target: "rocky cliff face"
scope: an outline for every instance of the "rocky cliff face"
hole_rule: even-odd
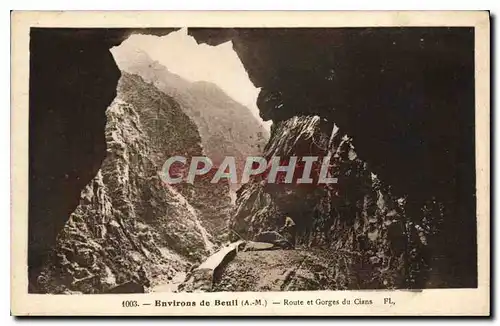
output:
[[[240,173],[247,156],[260,155],[269,137],[269,133],[252,114],[250,109],[234,100],[215,84],[206,81],[190,82],[171,72],[165,66],[150,58],[147,54],[124,43],[119,47],[113,49],[113,54],[117,63],[122,70],[139,75],[165,93],[175,98],[180,104],[185,113],[195,122],[198,127],[206,155],[212,159],[215,165],[219,165],[226,156],[235,156],[237,167]]]
[[[297,242],[309,248],[323,248],[333,253],[346,252],[345,268],[358,276],[340,288],[393,288],[424,287],[429,278],[428,236],[437,231],[443,215],[441,204],[433,200],[418,209],[419,215],[411,216],[405,211],[410,204],[405,199],[395,196],[388,185],[384,184],[370,169],[369,165],[358,156],[350,138],[331,123],[316,116],[299,116],[280,122],[272,130],[271,138],[265,149],[265,154],[268,160],[273,156],[285,158],[292,156],[331,156],[330,172],[339,182],[328,184],[299,184],[267,183],[265,176],[258,176],[239,190],[235,213],[230,225],[239,233],[250,239],[261,231],[279,230],[283,225],[286,216],[292,217],[297,225]]]
[[[262,29],[240,28],[236,29],[190,28],[189,33],[199,41],[214,45],[231,40],[254,85],[262,89],[258,104],[262,117],[279,122],[297,116],[315,114],[336,122],[342,130],[352,136],[356,151],[399,198],[407,197],[405,215],[413,221],[421,219],[434,228],[436,222],[431,219],[441,208],[433,201],[444,203],[445,218],[439,235],[427,239],[434,256],[440,256],[447,262],[437,269],[442,279],[439,286],[462,287],[477,287],[477,264],[475,191],[474,118],[474,32],[472,28],[446,28]],[[138,30],[128,29],[69,29],[33,28],[30,33],[30,161],[28,262],[31,282],[38,272],[47,250],[54,245],[56,236],[78,204],[81,192],[96,175],[106,154],[104,131],[106,123],[105,111],[116,95],[116,87],[120,73],[108,49],[118,45],[133,32],[166,35],[171,29]],[[259,188],[264,199],[268,198],[268,193]]]
[[[443,204],[444,216],[438,237],[433,237],[432,255],[436,257],[434,272],[442,276],[440,287],[477,287],[477,248],[476,229],[474,101],[474,31],[470,28],[396,28],[284,28],[269,29],[257,28],[192,28],[187,31],[199,42],[214,45],[231,41],[253,84],[261,89],[257,103],[262,118],[276,123],[300,115],[316,115],[334,122],[350,136],[358,154],[369,164],[372,171],[400,197],[407,197],[407,214],[416,217],[421,215],[421,209],[435,200]]]
[[[97,175],[82,191],[79,205],[58,237],[56,247],[51,254],[51,258],[39,280],[41,292],[56,292],[79,291],[85,293],[98,293],[138,277],[137,272],[142,265],[154,281],[173,277],[176,273],[183,272],[188,265],[206,257],[213,248],[212,237],[205,228],[196,208],[191,205],[186,192],[195,195],[200,189],[187,188],[182,185],[175,188],[162,182],[158,174],[166,158],[175,155],[193,156],[202,155],[201,140],[195,124],[182,112],[178,103],[135,75],[123,74],[118,87],[117,97],[106,112],[107,118],[106,131],[107,155]],[[197,200],[205,207],[209,206],[219,215],[211,218],[224,220],[229,203],[228,185],[211,185],[212,192]]]

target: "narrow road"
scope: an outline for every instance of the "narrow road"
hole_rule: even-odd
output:
[[[280,291],[303,290],[326,290],[343,289],[348,281],[342,261],[337,263],[338,258],[326,256],[322,251],[298,250],[271,250],[239,252],[234,259],[221,269],[214,278],[213,292],[226,291]]]

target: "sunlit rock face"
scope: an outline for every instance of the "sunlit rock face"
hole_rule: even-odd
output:
[[[252,113],[250,109],[229,96],[215,83],[204,81],[192,82],[174,73],[158,61],[154,60],[144,51],[130,44],[125,44],[113,49],[113,54],[118,65],[124,71],[141,76],[144,80],[155,85],[161,91],[170,96],[174,97],[180,105],[182,110],[191,118],[198,128],[204,153],[210,158],[216,168],[220,165],[226,157],[230,156],[235,158],[238,175],[241,175],[245,161],[248,156],[260,155],[269,137],[269,133]],[[223,226],[214,222],[213,227],[219,229]],[[228,73],[226,70],[214,72],[218,74]],[[232,185],[232,189],[236,190],[239,185]]]
[[[107,117],[106,132],[107,155],[97,175],[81,192],[80,203],[59,235],[50,260],[39,279],[40,291],[54,293],[73,291],[88,293],[98,293],[138,277],[137,272],[142,265],[154,280],[166,279],[182,271],[190,264],[205,258],[213,248],[214,239],[205,228],[197,210],[190,203],[190,196],[182,193],[197,193],[197,189],[184,189],[167,185],[162,182],[158,173],[167,157],[182,154],[188,156],[203,155],[199,135],[196,126],[181,110],[178,103],[135,75],[123,74],[118,86],[117,97],[106,112]],[[225,221],[224,211],[230,203],[227,185],[212,185],[210,196],[197,197],[198,201],[206,200],[205,205],[211,205]]]
[[[412,221],[419,221],[420,215],[433,228],[439,225],[439,233],[427,239],[433,271],[430,278],[437,286],[472,287],[477,286],[474,129],[474,33],[471,28],[459,28],[319,29],[195,29],[188,30],[198,41],[214,45],[231,40],[254,85],[262,89],[258,104],[262,117],[279,123],[295,116],[316,115],[335,122],[343,132],[349,135],[357,154],[398,198],[406,198],[405,213]],[[120,73],[108,49],[125,39],[133,31],[125,29],[82,29],[77,32],[65,29],[32,29],[30,44],[30,214],[28,250],[30,275],[37,275],[46,251],[53,246],[57,235],[79,203],[82,191],[97,174],[106,155],[104,131],[106,124],[106,109],[114,99]],[[438,223],[431,219],[443,204],[444,222]],[[166,34],[169,30],[149,31],[141,32]]]
[[[248,239],[263,231],[279,230],[284,224],[286,215],[292,217],[296,223],[298,244],[310,248],[322,248],[333,253],[345,253],[349,269],[359,274],[357,280],[344,285],[348,288],[393,288],[424,287],[429,273],[428,237],[436,232],[443,216],[442,205],[434,201],[422,206],[417,216],[409,216],[405,210],[406,199],[397,197],[370,169],[369,165],[358,157],[350,138],[334,125],[316,116],[299,116],[283,121],[274,126],[265,154],[268,159],[274,156],[286,157],[295,156],[331,156],[330,173],[339,182],[328,184],[286,184],[268,183],[266,177],[256,177],[238,192],[237,206],[231,222],[235,231]]]

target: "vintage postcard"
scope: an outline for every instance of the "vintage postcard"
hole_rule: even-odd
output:
[[[490,315],[490,31],[489,12],[132,12],[31,12],[12,12],[12,213],[11,310],[13,315],[274,316],[313,316]]]

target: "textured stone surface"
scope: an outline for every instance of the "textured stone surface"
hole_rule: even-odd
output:
[[[260,155],[269,137],[269,133],[254,116],[249,109],[229,96],[216,84],[204,81],[191,82],[173,73],[166,67],[149,57],[149,55],[131,45],[124,43],[119,47],[113,48],[112,53],[119,67],[124,71],[141,76],[144,80],[153,84],[164,93],[175,98],[183,110],[194,122],[198,127],[204,152],[212,161],[215,167],[219,166],[226,157],[230,156],[235,158],[239,177],[242,172],[245,161],[248,156]],[[223,225],[213,223],[214,229],[220,229]],[[232,190],[236,190],[239,185],[231,185]]]
[[[474,151],[474,34],[471,28],[413,29],[396,28],[382,29],[361,28],[357,29],[278,29],[273,31],[258,29],[189,29],[198,41],[214,45],[231,40],[253,83],[262,89],[258,104],[262,117],[280,122],[296,115],[318,114],[323,118],[336,122],[342,131],[352,136],[357,153],[398,197],[407,197],[406,214],[418,222],[423,211],[426,216],[435,215],[435,199],[444,205],[444,219],[439,234],[426,240],[434,257],[440,256],[435,275],[441,275],[446,280],[438,280],[439,285],[476,287],[476,241]],[[55,243],[56,236],[78,204],[81,191],[96,175],[105,156],[105,111],[115,96],[119,72],[109,52],[109,47],[117,45],[131,33],[132,29],[82,29],[77,31],[65,29],[32,29],[30,44],[30,182],[28,263],[31,276],[37,275],[45,254]],[[265,191],[254,192],[268,212],[278,209]],[[165,34],[172,30],[143,30],[143,32]],[[424,217],[425,225],[436,227],[435,221]],[[265,211],[251,216],[265,215]]]
[[[316,115],[336,123],[342,131],[350,136],[358,154],[370,165],[370,169],[399,197],[408,197],[407,214],[418,219],[422,207],[436,200],[443,204],[444,217],[439,234],[432,239],[432,256],[439,257],[434,266],[435,272],[442,275],[441,286],[460,287],[477,287],[477,273],[475,185],[475,151],[474,32],[472,28],[395,28],[342,28],[338,29],[300,28],[277,29],[243,28],[224,29],[210,28],[192,28],[187,31],[199,42],[216,45],[230,40],[255,86],[261,88],[258,101],[261,117],[278,122],[299,115]]]
[[[161,183],[158,173],[167,157],[184,153],[188,155],[203,155],[196,126],[182,111],[177,102],[146,83],[138,76],[124,74],[120,80],[117,97],[107,111],[106,139],[107,155],[97,175],[82,191],[80,202],[59,237],[52,258],[40,279],[43,292],[80,291],[86,293],[98,293],[138,277],[137,271],[142,265],[154,280],[159,277],[173,277],[176,273],[184,271],[188,264],[199,261],[208,255],[213,247],[212,238],[205,229],[197,211],[182,194],[181,190]],[[226,191],[225,199],[214,192],[209,204],[221,209],[229,204],[228,186],[216,185]]]
[[[277,156],[283,157],[317,155],[321,157],[330,155],[331,175],[339,180],[335,184],[277,184],[267,183],[265,176],[259,176],[240,189],[236,207],[231,223],[234,230],[246,238],[256,237],[263,231],[277,231],[283,226],[286,216],[290,216],[296,222],[298,244],[306,248],[322,248],[328,252],[335,253],[344,251],[353,253],[345,257],[347,266],[354,272],[359,274],[358,286],[398,288],[427,286],[429,268],[429,259],[427,237],[437,231],[443,216],[440,203],[434,202],[420,208],[420,214],[416,216],[406,214],[406,199],[397,197],[371,171],[368,164],[359,158],[350,139],[336,127],[314,116],[292,117],[275,125],[265,152],[266,157]]]
[[[271,291],[302,291],[358,289],[360,285],[366,288],[378,288],[374,285],[360,284],[358,280],[348,264],[351,259],[351,255],[343,253],[333,254],[323,250],[273,250],[271,251],[258,251],[240,252],[215,278],[212,292],[227,291],[256,291],[260,292]]]

